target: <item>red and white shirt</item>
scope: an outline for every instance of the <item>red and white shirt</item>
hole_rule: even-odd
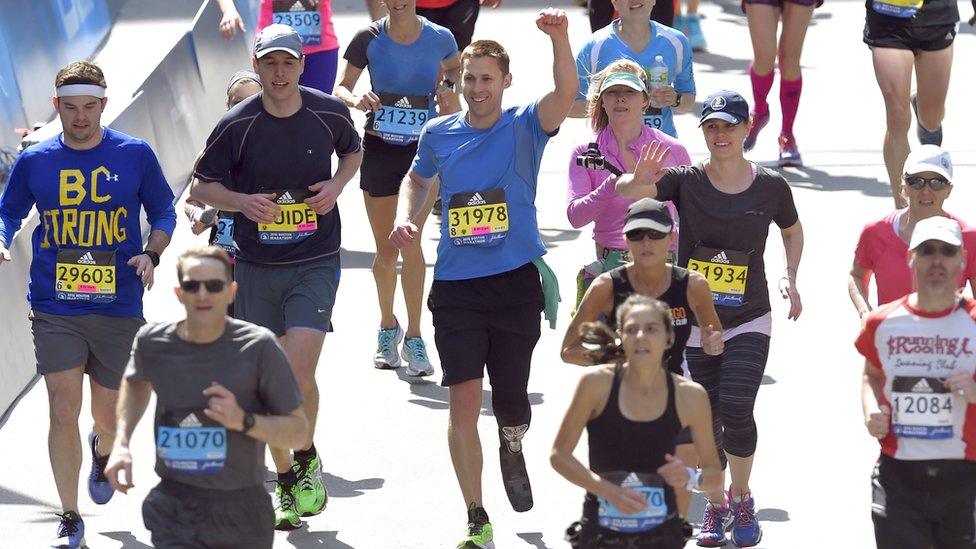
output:
[[[906,296],[871,312],[854,345],[872,366],[882,370],[884,383],[881,404],[891,408],[891,422],[888,435],[881,440],[882,453],[896,459],[909,460],[963,459],[976,461],[976,405],[970,405],[963,396],[952,393],[942,384],[949,374],[962,370],[976,375],[976,300],[963,297],[953,309],[937,312],[924,312],[911,307]]]

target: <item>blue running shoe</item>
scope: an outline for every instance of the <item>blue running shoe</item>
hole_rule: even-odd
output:
[[[725,545],[726,541],[726,536],[725,532],[732,521],[732,514],[727,503],[721,506],[717,506],[709,502],[705,506],[700,532],[697,537],[697,545],[701,547],[721,547]]]
[[[734,545],[741,548],[754,546],[760,543],[762,536],[762,532],[761,527],[755,515],[755,504],[751,492],[741,495],[736,501],[730,498],[732,511],[734,518],[732,532],[732,540]]]
[[[685,16],[686,18],[686,26],[687,30],[685,33],[694,52],[704,52],[707,48],[707,43],[702,31],[700,21],[700,16],[697,14],[689,14]]]
[[[58,515],[61,519],[58,530],[57,537],[51,542],[50,547],[58,549],[79,549],[86,546],[84,536],[85,528],[84,523],[80,516],[74,511],[70,511]]]
[[[89,494],[93,502],[99,505],[103,505],[109,502],[113,496],[114,490],[104,473],[109,456],[98,456],[96,451],[98,440],[97,434],[93,431],[89,435],[88,439],[92,455],[92,463],[87,485]]]
[[[397,347],[403,338],[404,333],[398,322],[394,328],[379,328],[378,335],[377,349],[373,357],[374,367],[378,369],[395,369],[401,367],[401,359],[397,352]]]

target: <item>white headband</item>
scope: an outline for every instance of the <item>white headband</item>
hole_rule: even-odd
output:
[[[105,88],[101,86],[93,84],[68,84],[56,88],[56,97],[79,96],[93,96],[100,99],[105,97]]]

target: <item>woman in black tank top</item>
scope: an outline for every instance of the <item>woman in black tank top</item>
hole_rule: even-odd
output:
[[[670,307],[659,300],[637,295],[627,299],[618,309],[618,333],[601,323],[586,324],[586,339],[589,344],[598,345],[614,363],[595,369],[582,378],[555,441],[551,460],[554,468],[568,480],[587,490],[581,521],[571,529],[573,547],[587,549],[617,547],[680,548],[684,546],[675,493],[691,484],[707,490],[721,490],[721,470],[712,434],[708,398],[702,387],[669,372],[664,365],[663,356],[676,337],[670,321]],[[703,467],[700,474],[674,456],[677,436],[686,427],[690,428]],[[573,452],[585,427],[589,448],[589,470],[574,457]]]

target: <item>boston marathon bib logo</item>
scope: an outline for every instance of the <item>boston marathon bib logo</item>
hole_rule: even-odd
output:
[[[58,208],[43,210],[42,217],[44,228],[41,244],[43,250],[51,247],[74,246],[85,248],[117,245],[126,241],[126,230],[124,226],[128,213],[125,207],[110,209],[92,208],[91,205],[101,205],[110,201],[113,197],[107,190],[119,183],[119,176],[110,172],[105,166],[100,166],[87,174],[78,169],[61,169],[59,175]]]

